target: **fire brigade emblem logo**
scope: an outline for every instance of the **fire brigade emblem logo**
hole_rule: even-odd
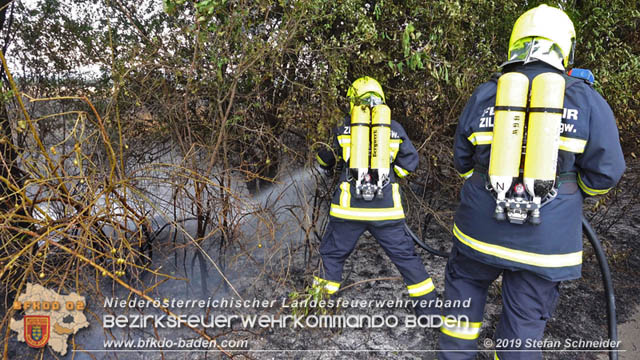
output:
[[[30,347],[39,348],[46,346],[63,356],[67,353],[68,343],[68,337],[76,334],[80,329],[88,327],[89,323],[83,313],[86,307],[85,297],[74,293],[63,295],[37,284],[27,283],[25,292],[15,299],[12,308],[16,313],[24,312],[24,317],[20,320],[10,319],[9,325],[10,329],[16,332],[18,341],[27,343]]]
[[[43,316],[25,315],[23,319],[24,325],[24,337],[26,342],[30,347],[37,348],[42,348],[48,343],[50,335],[50,316]]]

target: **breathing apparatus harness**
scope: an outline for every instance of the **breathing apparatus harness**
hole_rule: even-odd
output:
[[[540,209],[555,199],[561,186],[576,187],[577,176],[575,172],[569,172],[556,174],[565,88],[580,79],[590,85],[594,83],[594,77],[590,70],[574,68],[566,76],[553,73],[541,73],[533,79],[530,91],[528,78],[521,73],[493,74],[492,79],[497,80],[497,87],[492,144],[489,169],[476,165],[474,173],[482,176],[485,182],[485,187],[497,201],[494,216],[500,222],[508,219],[510,223],[523,224],[528,220],[533,225],[541,224]]]
[[[570,172],[559,174],[554,182],[554,186],[540,199],[539,203],[526,191],[521,176],[517,179],[511,189],[507,191],[504,199],[498,199],[489,179],[487,169],[479,165],[475,165],[473,174],[481,176],[484,182],[486,191],[489,191],[496,202],[496,211],[493,216],[498,220],[502,221],[508,219],[511,223],[522,224],[528,220],[535,225],[540,223],[540,209],[549,203],[557,197],[560,187],[566,184],[573,184],[569,186],[575,186],[577,179],[576,173]]]
[[[515,224],[523,224],[527,221],[534,225],[541,224],[540,209],[558,196],[558,188],[561,182],[576,182],[576,173],[556,174],[566,80],[562,75],[551,72],[542,73],[536,76],[529,87],[529,77],[516,71],[498,76],[493,130],[489,169],[476,169],[478,174],[485,174],[485,187],[492,195],[496,202],[494,218],[500,221],[506,220]]]
[[[356,198],[363,199],[366,201],[371,201],[376,198],[383,199],[383,190],[390,182],[388,177],[382,178],[382,184],[378,186],[378,181],[379,177],[374,173],[367,173],[362,180],[358,181],[356,178],[357,174],[352,173],[354,169],[349,169],[347,176],[347,181],[356,184]]]
[[[383,189],[390,184],[390,166],[392,159],[390,152],[391,122],[389,107],[383,103],[381,98],[374,95],[370,95],[360,99],[361,103],[353,107],[351,111],[350,136],[351,138],[349,156],[346,160],[349,165],[346,170],[346,180],[355,185],[355,197],[369,202],[376,198],[383,199]]]

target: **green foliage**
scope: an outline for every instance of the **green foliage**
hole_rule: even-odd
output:
[[[302,293],[295,291],[289,292],[289,300],[296,303],[296,306],[291,306],[290,308],[293,316],[303,318],[311,314],[325,315],[329,313],[329,309],[324,306],[317,306],[320,302],[329,300],[329,296],[327,292],[324,288],[326,281],[323,281],[314,286],[307,286]],[[316,306],[310,306],[315,302]]]
[[[14,96],[13,90],[9,90],[5,92],[0,92],[0,104],[5,103],[12,99]]]
[[[595,87],[604,97],[611,106],[618,121],[623,147],[627,152],[637,152],[640,145],[640,118],[638,112],[640,108],[640,43],[640,35],[637,30],[640,23],[640,10],[636,4],[632,7],[630,1],[596,1],[584,2],[581,7],[576,8],[573,18],[576,25],[578,36],[578,49],[576,53],[576,67],[591,68],[596,78]]]
[[[402,123],[424,156],[420,171],[442,183],[450,183],[452,137],[457,118],[474,88],[488,79],[505,59],[511,28],[518,15],[543,1],[523,3],[502,0],[426,2],[417,0],[394,2],[386,0],[305,1],[185,0],[142,1],[136,8],[107,0],[85,0],[74,3],[45,1],[40,8],[20,6],[18,26],[10,55],[27,70],[21,80],[35,84],[42,92],[57,93],[64,81],[67,91],[87,86],[80,81],[70,82],[75,70],[91,64],[103,70],[93,85],[110,119],[145,108],[161,126],[143,126],[148,131],[161,131],[185,142],[184,151],[194,144],[210,147],[219,140],[224,150],[215,154],[229,166],[265,175],[263,168],[267,157],[275,168],[284,151],[303,160],[311,143],[326,140],[331,128],[344,118],[347,107],[346,90],[353,80],[365,74],[377,78],[383,86],[394,118]],[[625,152],[639,151],[640,40],[638,30],[640,12],[635,1],[567,1],[550,2],[565,9],[574,21],[578,36],[575,67],[590,68],[597,78],[596,88],[609,102],[619,122]],[[130,122],[131,129],[141,129]]]

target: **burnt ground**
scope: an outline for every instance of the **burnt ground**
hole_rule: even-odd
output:
[[[404,326],[405,317],[413,314],[411,309],[401,307],[383,308],[357,307],[331,310],[334,315],[375,315],[388,318],[395,317],[400,321],[397,326],[350,328],[327,327],[310,329],[269,327],[265,329],[246,329],[236,322],[232,328],[208,332],[222,339],[247,339],[249,352],[238,350],[233,352],[235,358],[266,359],[434,359],[439,331],[431,329],[411,328]],[[632,161],[618,188],[607,196],[606,201],[596,198],[585,200],[586,214],[599,235],[609,259],[616,293],[618,324],[633,324],[639,302],[640,240],[637,235],[640,227],[640,207],[636,201],[640,196],[640,161]],[[561,298],[553,318],[548,323],[545,333],[545,340],[562,342],[566,339],[598,340],[607,338],[606,308],[600,271],[591,246],[585,239],[583,273],[582,279],[564,282],[561,286]],[[372,236],[364,235],[345,266],[341,291],[336,296],[343,300],[409,300],[408,294],[399,273]],[[276,300],[278,304],[295,290],[303,292],[318,264],[317,252],[306,262],[301,245],[289,249],[287,258],[256,277],[250,272],[235,284],[245,298]],[[500,284],[497,280],[490,288],[478,348],[484,350],[483,341],[493,337],[501,309]],[[431,275],[439,292],[443,290],[445,259],[436,257],[417,247],[418,252]],[[428,243],[435,247],[450,247],[451,234],[445,218],[443,226],[433,221],[427,225]],[[600,352],[545,352],[544,359],[605,359],[607,354]],[[228,310],[226,314],[290,315],[295,311],[278,305],[269,308]],[[9,358],[34,358],[36,351],[16,342],[12,334],[9,346]],[[164,353],[162,359],[193,359],[226,358],[222,353]],[[622,346],[629,350],[621,360],[640,358],[636,350],[638,339],[622,332],[620,338],[631,340]],[[430,206],[447,217],[455,210],[456,202],[429,201]],[[140,355],[117,354],[110,356],[105,355],[90,358],[137,359]],[[492,351],[478,353],[478,359],[492,359]],[[161,358],[159,354],[149,353],[147,359]],[[47,350],[45,358],[59,358]],[[425,199],[435,198],[435,194],[424,193]]]
[[[404,327],[402,319],[411,313],[410,309],[398,308],[385,309],[365,308],[338,309],[337,314],[354,315],[396,315],[401,323],[395,327],[352,329],[271,329],[258,335],[249,334],[252,349],[275,350],[271,352],[249,353],[251,357],[261,359],[282,358],[303,359],[377,359],[382,358],[415,359],[435,359],[435,353],[427,351],[436,348],[438,332],[434,330]],[[615,288],[618,324],[630,321],[639,302],[640,240],[638,236],[640,225],[640,207],[636,201],[640,194],[640,161],[629,162],[627,171],[617,188],[608,195],[606,201],[593,197],[585,201],[585,214],[597,232],[609,259]],[[602,278],[594,252],[589,242],[585,239],[583,277],[577,280],[562,282],[561,297],[553,317],[547,324],[544,340],[559,341],[563,346],[551,348],[563,350],[565,340],[598,340],[607,338],[607,317]],[[345,265],[342,288],[359,283],[340,292],[337,297],[344,299],[409,299],[398,272],[373,237],[364,235]],[[479,349],[483,349],[482,340],[493,337],[501,309],[500,285],[499,280],[490,287],[483,324],[483,329],[478,341]],[[431,274],[438,290],[442,292],[445,261],[418,248],[419,253]],[[561,352],[545,352],[544,359],[603,359],[608,357],[604,352]],[[293,261],[291,276],[298,290],[304,287],[303,279],[309,279],[311,272],[305,271],[303,262]],[[253,296],[261,298],[279,298],[288,296],[287,290],[269,290],[268,284],[256,285]],[[429,243],[436,246],[450,243],[450,232],[435,224]],[[478,353],[478,359],[493,359],[492,351]],[[630,351],[624,355],[626,359],[640,358],[640,354]],[[456,204],[446,204],[438,208],[454,210]],[[290,309],[275,308],[273,312],[291,313]],[[625,344],[625,348],[633,349],[637,344]],[[311,268],[318,262],[314,257]],[[372,281],[375,277],[384,279]]]

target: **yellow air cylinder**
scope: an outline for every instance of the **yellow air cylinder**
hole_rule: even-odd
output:
[[[369,144],[370,122],[370,111],[368,107],[364,106],[356,106],[352,109],[351,118],[351,138],[350,151],[349,168],[354,169],[363,169],[367,170],[369,167]]]
[[[557,158],[558,154],[565,87],[565,80],[561,75],[554,73],[543,73],[533,79],[532,85],[526,148],[524,171],[524,184],[528,193],[534,197],[534,201],[547,194],[554,184],[556,176]]]
[[[374,107],[372,111],[371,146],[371,168],[380,170],[387,169],[387,175],[390,164],[390,137],[391,131],[390,127],[391,121],[391,116],[390,109],[385,103]]]
[[[496,191],[498,199],[504,199],[504,196],[509,189],[514,179],[519,176],[519,172],[522,148],[529,81],[526,75],[515,72],[511,72],[503,75],[498,79],[494,120],[493,137],[490,156],[489,175],[492,187]]]

